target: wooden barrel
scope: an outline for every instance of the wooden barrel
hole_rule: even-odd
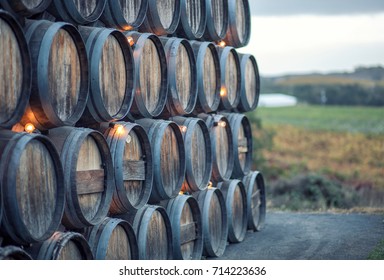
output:
[[[218,54],[214,44],[207,42],[200,42],[194,41],[191,42],[195,55],[197,72],[198,94],[197,100],[195,108],[195,113],[208,113],[213,112],[217,110],[220,102],[220,82],[221,76],[220,67],[220,63]]]
[[[233,141],[234,159],[234,166],[233,171],[231,177],[236,179],[241,178],[249,173],[251,169],[252,165],[253,140],[252,139],[252,128],[248,117],[242,114],[232,113],[227,114],[222,113],[227,117],[229,121],[232,132]]]
[[[123,119],[128,113],[133,102],[134,76],[134,71],[133,54],[130,46],[126,38],[122,32],[112,29],[89,27],[80,27],[79,30],[86,44],[87,53],[89,58],[89,70],[91,82],[90,89],[90,93],[87,105],[87,109],[81,118],[80,123],[85,125],[90,123],[110,121]]]
[[[229,24],[227,32],[224,40],[228,46],[232,46],[238,48],[246,46],[249,43],[251,30],[251,15],[250,8],[248,0],[228,0],[228,16]]]
[[[228,241],[232,243],[238,243],[243,241],[245,237],[247,229],[248,218],[247,213],[247,197],[244,185],[241,181],[236,179],[237,180],[230,180],[219,183],[217,186],[222,192],[225,200],[227,213],[228,225]]]
[[[171,223],[172,229],[173,259],[192,260],[200,260],[202,255],[203,249],[202,224],[202,218],[198,203],[193,196],[185,195],[179,195],[168,202],[166,209]]]
[[[0,247],[0,260],[32,260],[32,258],[29,254],[19,247],[13,246],[8,246],[4,247]]]
[[[101,222],[107,215],[111,203],[114,186],[113,164],[112,159],[108,145],[103,135],[97,131],[85,128],[62,127],[51,129],[48,136],[53,142],[57,148],[60,154],[60,158],[64,169],[64,180],[66,187],[66,203],[62,223],[68,229],[79,229],[88,226],[92,226]]]
[[[221,191],[216,188],[210,188],[193,194],[198,202],[202,217],[203,240],[204,244],[203,249],[203,256],[218,257],[223,255],[226,249],[228,232],[228,225],[226,207],[224,198]]]
[[[92,227],[87,229],[85,234],[94,256],[95,260],[137,260],[139,255],[137,242],[135,233],[131,225],[126,221],[120,219],[106,218],[101,223]]]
[[[103,12],[106,4],[106,0],[64,0],[53,0],[48,10],[51,14],[55,16],[57,20],[73,23],[73,24],[84,25],[92,23],[99,19]]]
[[[143,22],[145,18],[148,6],[148,0],[124,0],[126,1],[107,0],[104,12],[101,17],[102,22],[108,27],[114,28],[127,31],[132,30],[136,30]]]
[[[220,94],[221,100],[220,104],[219,109],[224,110],[230,111],[237,108],[238,104],[240,100],[241,78],[241,73],[239,57],[237,51],[232,47],[217,47],[220,59],[221,79],[221,87]]]
[[[257,171],[254,171],[244,177],[242,181],[245,186],[246,191],[247,195],[247,201],[248,223],[248,229],[255,231],[259,231],[263,229],[265,223],[266,209],[266,196],[264,179],[261,172]]]
[[[79,120],[85,108],[88,97],[88,62],[87,55],[84,43],[79,32],[73,25],[61,22],[55,23],[43,20],[41,21],[29,21],[25,31],[32,59],[32,88],[30,100],[30,106],[25,113],[22,121],[24,125],[29,122],[34,124],[39,129],[47,129],[65,125],[72,126]]]
[[[116,187],[110,209],[111,214],[121,214],[133,210],[138,210],[148,202],[150,194],[152,190],[153,172],[151,147],[146,131],[139,125],[134,123],[122,122],[118,122],[104,132],[107,141],[111,151],[114,167],[115,183]]]
[[[175,34],[179,37],[186,38],[190,40],[196,40],[202,38],[204,33],[207,19],[207,15],[206,0],[180,0],[181,15],[180,20],[178,27]]]
[[[0,57],[1,61],[0,66],[0,98],[1,102],[0,111],[0,127],[6,128],[10,128],[21,119],[28,104],[31,86],[31,61],[28,46],[21,27],[17,22],[16,19],[7,12],[0,10]]]
[[[240,101],[238,105],[238,110],[241,112],[248,112],[253,110],[257,108],[260,92],[260,79],[258,67],[256,60],[254,56],[250,54],[239,54],[241,71],[241,82],[240,97]]]
[[[212,153],[211,140],[207,126],[203,120],[196,118],[174,117],[170,119],[178,124],[183,135],[186,157],[186,167],[185,178],[181,191],[190,193],[206,189],[210,179],[212,170]]]
[[[173,34],[176,30],[178,26],[180,19],[181,12],[179,0],[148,0],[148,7],[145,19],[141,26],[138,28],[141,33],[149,32],[158,35],[164,35]]]
[[[93,260],[94,258],[90,247],[86,239],[80,233],[72,232],[55,232],[50,238],[35,248],[31,248],[31,255],[37,260]]]
[[[139,124],[144,127],[148,135],[151,145],[153,164],[153,169],[154,175],[153,186],[149,201],[151,204],[159,201],[176,197],[180,191],[185,177],[185,149],[182,135],[178,125],[171,121],[147,119],[142,119],[135,121]]]
[[[133,43],[135,70],[135,95],[131,110],[132,116],[137,117],[152,118],[160,115],[166,103],[168,82],[167,67],[167,63],[163,46],[159,38],[155,35],[147,33],[142,34],[137,32],[125,32],[125,34]]]
[[[227,32],[228,26],[228,0],[206,0],[207,10],[207,20],[206,27],[204,35],[204,39],[207,41],[218,41],[224,39]]]
[[[213,182],[218,182],[230,179],[233,170],[234,164],[233,139],[230,123],[226,117],[222,115],[203,115],[199,115],[206,123],[209,130],[211,142],[212,150],[212,155],[213,159],[212,164],[212,173],[211,178]]]
[[[44,136],[38,134],[16,133],[4,130],[0,134],[0,183],[3,190],[3,215],[1,231],[6,236],[16,243],[21,245],[39,242],[43,241],[50,237],[60,224],[63,213],[64,206],[65,190],[63,179],[63,171],[58,154],[54,146],[49,139]]]
[[[28,17],[42,12],[47,9],[47,8],[50,4],[52,0],[0,0],[0,6],[2,7],[6,10],[15,13],[19,14],[21,16]]]
[[[164,46],[167,59],[168,79],[168,90],[166,106],[160,116],[163,118],[168,118],[171,116],[191,114],[195,107],[197,98],[197,78],[196,63],[193,50],[189,42],[185,39],[171,38],[164,38],[160,38]]]
[[[171,225],[168,214],[164,208],[160,206],[150,205],[146,205],[139,210],[136,214],[133,223],[133,227],[135,231],[139,249],[139,260],[163,260],[172,259],[172,232]]]

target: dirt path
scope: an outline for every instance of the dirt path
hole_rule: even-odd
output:
[[[267,213],[266,225],[263,231],[254,233],[249,231],[244,241],[238,244],[230,244],[222,257],[217,259],[258,259],[275,260],[322,259],[332,260],[341,259],[354,259],[361,260],[366,259],[368,255],[380,240],[384,239],[384,215],[356,214],[312,214],[294,213],[276,212],[274,213]]]

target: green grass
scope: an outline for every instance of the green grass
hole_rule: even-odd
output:
[[[299,105],[301,106],[290,107],[272,108],[260,107],[250,114],[256,114],[256,116],[262,119],[263,125],[267,126],[280,125],[290,125],[312,130],[322,130],[342,132],[358,132],[366,134],[384,134],[384,107],[366,107],[320,106],[311,106]]]

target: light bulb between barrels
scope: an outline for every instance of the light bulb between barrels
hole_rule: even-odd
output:
[[[27,123],[24,127],[25,132],[29,133],[33,133],[34,132],[36,128],[35,127],[32,123]]]
[[[183,125],[179,126],[179,127],[182,133],[186,133],[187,129],[187,127]]]
[[[220,41],[216,44],[218,44],[218,46],[223,48],[226,47],[226,42],[224,41]]]
[[[127,40],[131,47],[135,44],[133,37],[129,36],[128,35]]]
[[[220,94],[221,98],[222,97],[226,96],[227,92],[227,91],[225,87],[221,87]]]
[[[124,133],[125,130],[123,125],[118,124],[114,126],[114,128],[116,132],[116,134],[120,135]]]
[[[224,121],[220,121],[218,124],[219,126],[225,128],[226,126],[226,122]]]

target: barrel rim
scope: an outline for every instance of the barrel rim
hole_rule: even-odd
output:
[[[27,41],[22,28],[14,16],[10,13],[4,10],[0,10],[0,19],[4,20],[11,28],[14,33],[16,39],[20,49],[21,59],[23,66],[23,77],[22,88],[20,92],[20,97],[14,111],[10,117],[6,121],[1,123],[0,126],[6,128],[10,128],[18,122],[21,118],[28,105],[31,92],[32,76],[32,71],[30,51],[28,45]]]
[[[93,253],[95,260],[104,260],[108,249],[108,245],[113,231],[117,226],[121,226],[126,233],[128,237],[129,241],[133,241],[129,244],[131,251],[131,255],[132,259],[138,259],[138,255],[139,253],[138,249],[136,236],[132,226],[129,222],[122,219],[106,217],[100,224],[93,226],[88,235],[86,239],[87,239]]]
[[[148,231],[148,228],[143,225],[147,225],[151,218],[153,213],[157,211],[160,213],[164,221],[167,234],[167,259],[172,259],[172,238],[173,240],[172,234],[171,223],[168,215],[166,211],[162,206],[154,205],[148,205],[148,204],[143,207],[139,209],[134,218],[133,227],[135,231],[137,238],[139,250],[139,260],[146,260],[146,239]]]
[[[245,187],[242,181],[238,179],[233,179],[218,183],[217,188],[221,189],[224,196],[226,204],[227,215],[228,223],[228,241],[232,243],[238,243],[244,240],[246,234],[248,223],[248,210],[247,201],[248,199],[246,193]],[[242,209],[244,214],[241,218],[242,229],[238,236],[236,234],[233,227],[233,223],[232,202],[231,198],[233,198],[236,187],[240,188],[243,205]]]
[[[209,49],[211,51],[213,58],[215,62],[216,84],[213,105],[209,105],[207,101],[206,94],[204,90],[204,80],[203,71],[197,71],[198,90],[198,94],[196,106],[195,111],[200,112],[208,113],[217,111],[220,103],[220,84],[221,76],[220,65],[220,61],[218,53],[216,48],[214,44],[210,42],[199,42],[195,41],[191,43],[194,50],[196,58],[196,65],[197,69],[201,69],[201,66],[204,65],[204,60],[206,52]]]
[[[121,120],[128,114],[133,102],[134,92],[134,81],[128,78],[135,75],[135,68],[131,62],[133,62],[134,58],[131,47],[128,42],[124,34],[120,31],[108,28],[84,27],[93,29],[85,44],[89,58],[89,68],[90,78],[92,81],[89,88],[90,92],[87,104],[87,107],[95,121],[99,122],[117,120]],[[99,66],[103,50],[104,43],[105,43],[109,36],[113,36],[118,42],[124,57],[125,63],[124,62],[125,67],[126,81],[124,98],[119,110],[115,115],[111,115],[105,106],[102,96],[100,81],[100,71]]]
[[[191,258],[197,260],[201,259],[203,248],[202,223],[202,217],[199,206],[197,200],[193,196],[189,195],[179,195],[168,202],[166,210],[169,216],[171,222],[172,230],[173,257],[177,259],[184,259],[181,250],[181,243],[180,222],[182,213],[184,206],[188,203],[193,213],[192,213],[196,219],[197,228],[196,235],[196,242],[194,242],[194,246]]]
[[[251,15],[249,1],[247,0],[233,0],[228,2],[229,8],[228,18],[229,22],[227,33],[224,39],[227,44],[232,46],[238,48],[246,46],[249,42],[251,34]],[[249,28],[245,28],[245,32],[243,40],[241,40],[237,30],[236,13],[236,7],[237,1],[241,1],[244,6],[245,15],[244,20],[245,18],[245,26]]]
[[[229,55],[232,54],[235,60],[237,71],[237,76],[236,95],[234,101],[231,103],[228,98],[227,94],[220,96],[220,108],[224,110],[231,110],[235,109],[238,105],[240,101],[241,79],[241,72],[240,61],[238,53],[235,48],[231,47],[232,46],[227,46],[223,48],[217,45],[218,52],[220,57],[221,85],[223,87],[227,88],[226,77],[227,60]]]
[[[56,132],[62,129],[69,129],[69,133],[64,142],[62,151],[60,157],[64,169],[65,175],[64,179],[67,187],[66,200],[63,223],[67,228],[76,229],[86,226],[92,226],[101,222],[107,215],[112,198],[115,183],[113,174],[112,159],[108,145],[103,135],[98,131],[87,128],[67,127],[55,128]],[[105,174],[104,185],[105,188],[101,199],[99,208],[92,219],[88,219],[85,217],[80,205],[79,199],[77,194],[76,177],[76,171],[79,151],[83,142],[87,137],[91,137],[95,140],[104,164],[103,165]]]
[[[165,108],[169,106],[171,115],[186,115],[192,113],[195,107],[197,100],[197,93],[198,89],[196,80],[197,76],[197,67],[195,58],[192,47],[188,40],[181,38],[169,38],[164,46],[164,50],[167,58],[168,84],[167,101]],[[185,49],[189,57],[191,76],[191,82],[190,97],[188,101],[188,104],[184,109],[181,103],[178,92],[176,78],[176,74],[178,70],[177,59],[178,59],[177,52],[181,44]]]
[[[141,30],[153,33],[157,35],[162,35],[173,34],[176,30],[180,21],[181,13],[181,8],[180,1],[175,1],[175,9],[172,13],[177,15],[172,17],[172,21],[169,27],[164,27],[161,22],[157,7],[157,0],[148,0],[148,7],[145,20],[141,26]]]
[[[124,135],[116,135],[116,130],[109,128],[104,134],[111,151],[111,155],[114,163],[114,169],[116,193],[117,198],[113,199],[118,201],[119,205],[124,211],[128,211],[134,209],[138,210],[148,202],[152,188],[153,177],[152,154],[150,142],[147,134],[144,128],[140,125],[136,123],[122,122],[116,122],[117,125],[124,125]],[[146,161],[145,172],[145,187],[138,204],[132,205],[131,201],[127,197],[124,185],[123,177],[121,172],[122,168],[121,164],[123,160],[123,155],[125,148],[125,141],[131,131],[134,131],[140,139],[143,149],[143,155]],[[124,142],[118,141],[124,138]]]
[[[0,248],[0,260],[4,260],[4,257],[9,256],[12,254],[17,254],[17,258],[14,260],[32,260],[32,257],[25,251],[21,248],[13,245],[7,245],[9,246],[1,247]],[[5,255],[1,255],[8,252],[6,251],[10,251],[11,254]]]
[[[260,231],[264,228],[265,224],[266,214],[266,194],[264,177],[260,171],[251,171],[248,175],[244,176],[242,181],[245,186],[247,193],[251,193],[255,183],[257,184],[258,189],[260,185],[260,201],[261,203],[259,207],[260,212],[259,213],[259,222],[256,226],[253,222],[253,218],[251,206],[251,196],[247,195],[248,215],[248,229],[255,231]]]
[[[106,4],[106,0],[100,0],[96,1],[96,8],[90,16],[86,17],[82,15],[76,7],[74,1],[70,1],[52,0],[51,7],[54,7],[58,12],[57,14],[62,20],[84,25],[89,24],[98,20],[103,12]],[[65,11],[67,14],[62,14],[58,11]],[[50,9],[51,10],[54,8]]]
[[[240,62],[241,68],[241,82],[240,97],[240,101],[238,105],[238,110],[241,112],[247,112],[252,111],[256,109],[258,105],[260,92],[260,76],[257,62],[255,58],[252,54],[239,54],[241,63]],[[245,87],[245,70],[248,60],[249,58],[250,60],[254,66],[256,75],[255,79],[256,81],[256,88],[255,99],[254,104],[249,104],[248,100],[247,99]]]
[[[80,118],[85,110],[88,98],[89,79],[88,72],[88,59],[84,42],[77,28],[73,24],[62,22],[52,22],[45,20],[33,21],[24,34],[30,44],[37,29],[43,25],[48,25],[39,43],[39,49],[38,53],[32,56],[32,61],[36,60],[37,68],[32,70],[32,89],[36,89],[37,92],[31,95],[30,105],[32,102],[38,108],[34,110],[35,106],[31,106],[31,109],[34,114],[36,119],[42,127],[49,128],[64,126],[73,126]],[[64,29],[71,37],[76,47],[80,65],[81,79],[77,103],[71,116],[66,120],[61,120],[55,111],[52,104],[49,102],[51,98],[49,94],[49,81],[47,80],[49,67],[47,67],[49,63],[50,51],[45,50],[49,50],[55,36],[60,29]],[[39,107],[44,111],[39,113]]]
[[[206,0],[198,0],[200,1],[202,13],[201,14],[202,19],[198,28],[196,32],[193,32],[191,27],[188,21],[187,14],[186,1],[189,1],[187,0],[182,0],[180,1],[181,13],[179,25],[176,31],[177,33],[190,40],[195,40],[200,39],[203,37],[206,27],[207,17],[207,13]]]
[[[224,0],[221,2],[223,5],[223,13],[224,11],[223,20],[223,26],[221,31],[219,32],[218,33],[214,25],[213,18],[213,14],[212,10],[211,1],[207,1],[207,22],[205,32],[203,36],[204,39],[210,41],[218,41],[224,39],[227,32],[228,26],[229,25],[228,18],[228,0]]]
[[[133,31],[131,32],[124,32],[124,36],[131,36],[135,39],[135,43],[133,47],[133,52],[135,68],[135,90],[134,99],[130,113],[134,116],[142,117],[147,118],[154,118],[159,116],[164,109],[166,102],[167,98],[168,76],[167,64],[165,52],[164,48],[158,36],[154,34],[150,33],[141,33]],[[161,68],[161,76],[162,76],[159,95],[158,105],[156,109],[152,112],[150,112],[145,105],[143,98],[141,94],[140,83],[140,70],[142,55],[142,50],[145,44],[145,40],[151,40],[156,47]]]
[[[148,0],[141,0],[141,5],[139,9],[139,13],[135,21],[131,23],[127,22],[126,18],[122,15],[121,10],[120,1],[114,1],[119,5],[111,5],[110,2],[114,0],[108,0],[105,7],[104,12],[101,17],[101,20],[111,27],[115,27],[121,30],[127,31],[131,30],[136,29],[144,22],[146,15],[148,7]]]
[[[2,179],[3,201],[3,212],[2,227],[12,240],[21,244],[26,244],[40,242],[45,240],[51,236],[57,229],[60,225],[62,215],[64,210],[65,194],[65,188],[63,179],[64,175],[59,155],[54,145],[46,136],[38,134],[30,134],[23,132],[14,134],[7,143],[0,162],[0,175]],[[41,236],[33,236],[28,229],[20,216],[20,211],[17,199],[16,188],[12,179],[17,177],[17,168],[13,168],[20,165],[20,155],[12,151],[22,152],[27,145],[33,140],[38,141],[45,146],[49,153],[54,164],[54,169],[57,179],[56,198],[55,208],[52,214],[52,220],[45,233]]]
[[[50,4],[52,0],[45,0],[40,3],[37,7],[31,9],[26,6],[25,6],[23,2],[17,1],[15,4],[15,1],[11,1],[1,0],[1,6],[8,11],[11,11],[25,17],[28,17],[42,12],[47,9]]]

